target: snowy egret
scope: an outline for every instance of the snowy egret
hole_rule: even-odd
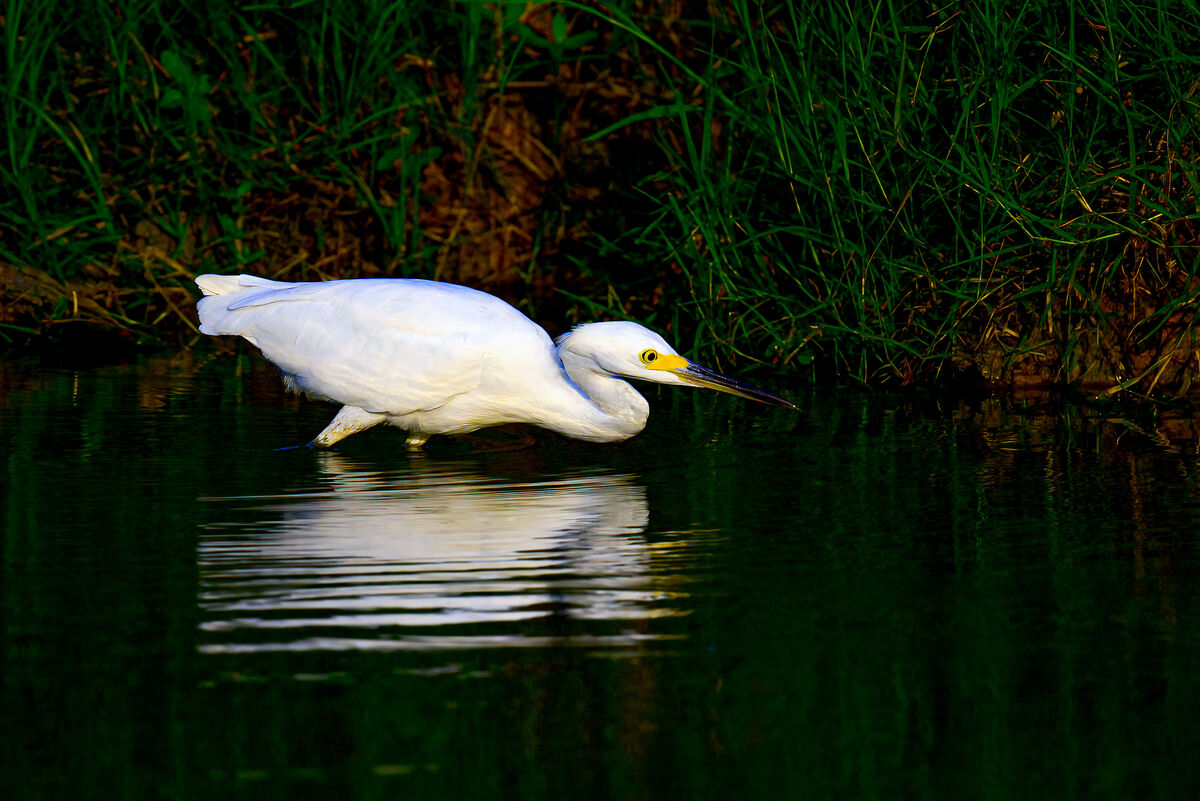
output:
[[[310,446],[327,447],[352,434],[386,422],[408,431],[408,449],[419,450],[433,434],[458,434],[507,423],[531,423],[577,439],[598,442],[621,441],[638,434],[646,424],[650,405],[624,378],[639,379],[664,384],[706,387],[778,406],[797,408],[785,399],[700,366],[677,354],[662,337],[633,322],[603,322],[580,325],[554,342],[544,330],[506,302],[484,292],[453,284],[419,279],[358,279],[288,284],[247,275],[201,275],[195,280],[205,296],[197,303],[203,334],[243,336],[281,370],[287,387],[343,406]]]

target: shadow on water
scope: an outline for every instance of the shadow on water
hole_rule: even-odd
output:
[[[593,446],[539,433],[532,448],[493,452],[467,440],[434,439],[426,455],[405,454],[399,432],[379,429],[348,439],[338,453],[272,450],[308,439],[328,421],[329,408],[281,394],[274,374],[250,359],[161,361],[75,371],[0,363],[0,464],[4,464],[2,568],[4,797],[554,798],[773,797],[939,798],[1194,797],[1200,694],[1200,472],[1193,421],[1134,422],[1063,404],[1035,412],[994,400],[970,405],[815,390],[800,398],[801,416],[700,393],[653,391],[650,427],[620,446]]]

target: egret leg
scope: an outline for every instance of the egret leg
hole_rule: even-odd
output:
[[[386,415],[370,413],[358,407],[344,406],[326,428],[313,440],[309,443],[309,447],[329,447],[346,437],[384,422]]]
[[[406,440],[407,449],[411,452],[418,452],[422,451],[430,435],[410,432]]]

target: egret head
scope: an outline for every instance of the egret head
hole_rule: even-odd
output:
[[[581,325],[556,340],[561,358],[570,371],[571,364],[607,374],[663,384],[705,387],[773,405],[797,408],[789,401],[736,379],[725,376],[695,363],[678,354],[661,336],[635,323],[616,321]]]

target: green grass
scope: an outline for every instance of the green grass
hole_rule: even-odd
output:
[[[678,96],[692,98],[664,149],[675,156],[671,167],[643,183],[658,216],[625,237],[657,258],[670,253],[689,278],[685,315],[696,321],[697,344],[787,366],[818,359],[865,381],[904,380],[975,369],[987,378],[1090,382],[1172,367],[1177,373],[1194,371],[1197,250],[1196,158],[1200,38],[1194,6],[1170,3],[1079,4],[1070,12],[1053,3],[972,4],[931,15],[923,4],[883,3],[821,8],[736,2],[704,33],[693,31],[713,52],[699,77],[678,82]]]
[[[656,3],[428,4],[213,3],[193,9],[135,0],[49,13],[49,3],[9,1],[3,22],[5,53],[0,101],[9,124],[0,148],[0,266],[46,279],[0,316],[0,335],[52,334],[58,322],[82,318],[171,342],[190,331],[194,273],[239,270],[295,279],[414,274],[467,282],[506,296],[551,325],[615,315],[647,320],[711,361],[771,365],[784,374],[845,375],[870,383],[910,383],[967,375],[998,382],[1076,384],[1102,388],[1187,390],[1200,359],[1196,340],[1200,20],[1194,2],[972,3],[937,11],[918,3],[809,5],[729,0],[716,6]]]

